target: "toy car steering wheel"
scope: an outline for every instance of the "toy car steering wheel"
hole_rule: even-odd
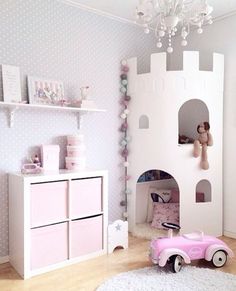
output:
[[[181,227],[178,225],[173,223],[167,222],[163,222],[162,225],[163,226],[168,229],[168,238],[172,238],[173,236],[173,230],[179,230]]]
[[[163,222],[162,225],[163,226],[166,228],[174,230],[179,230],[181,227],[178,225],[174,223],[167,222]]]

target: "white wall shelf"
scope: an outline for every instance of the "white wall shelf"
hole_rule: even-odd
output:
[[[91,108],[82,108],[74,107],[58,106],[48,105],[28,104],[22,103],[6,102],[0,101],[0,107],[7,108],[9,113],[9,127],[13,127],[14,123],[14,116],[16,111],[19,110],[30,108],[31,109],[35,109],[52,110],[59,111],[72,112],[77,113],[78,119],[78,126],[80,129],[81,125],[81,116],[84,114],[96,112],[105,112],[107,111],[103,109]]]

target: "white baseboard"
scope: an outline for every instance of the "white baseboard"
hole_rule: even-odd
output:
[[[224,236],[232,238],[235,238],[236,240],[236,233],[228,231],[224,231]]]
[[[9,256],[3,256],[5,257],[0,257],[0,264],[4,264],[3,263],[9,262]]]

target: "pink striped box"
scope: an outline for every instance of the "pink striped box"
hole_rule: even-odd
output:
[[[84,157],[85,155],[86,149],[85,145],[81,145],[79,146],[67,146],[67,156],[70,157],[76,157],[76,158],[80,157]]]

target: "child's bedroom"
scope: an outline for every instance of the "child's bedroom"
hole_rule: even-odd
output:
[[[0,0],[0,256],[0,291],[7,291],[164,291],[236,291],[236,180],[234,176],[236,169],[235,145],[236,141],[236,0],[230,0],[57,0]]]

